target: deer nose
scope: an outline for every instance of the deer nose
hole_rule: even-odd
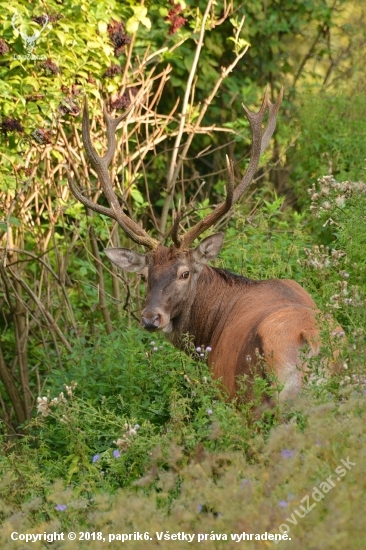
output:
[[[143,328],[150,331],[154,331],[159,329],[161,324],[161,314],[157,314],[151,317],[142,317],[141,321]]]

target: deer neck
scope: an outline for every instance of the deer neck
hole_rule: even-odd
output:
[[[226,322],[237,302],[238,292],[245,292],[248,287],[256,283],[256,281],[237,276],[226,271],[208,266],[204,266],[198,279],[196,289],[190,299],[186,302],[185,307],[180,316],[173,320],[173,331],[167,336],[173,345],[181,349],[187,349],[187,334],[195,346],[213,346],[214,342],[218,340]]]

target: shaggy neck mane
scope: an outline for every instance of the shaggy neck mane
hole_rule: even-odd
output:
[[[231,287],[238,285],[243,286],[254,284],[258,281],[253,280],[237,274],[225,269],[216,268],[205,266],[205,269],[203,269],[200,277],[199,282],[209,283],[214,280],[220,281],[221,284],[224,283]]]
[[[176,347],[184,348],[185,336],[188,332],[193,337],[195,346],[209,346],[214,340],[216,341],[232,309],[236,303],[238,295],[235,291],[235,287],[239,288],[248,287],[259,284],[261,282],[234,274],[226,270],[208,266],[204,266],[198,279],[195,295],[192,298],[191,302],[187,304],[183,315],[173,321],[173,331],[168,337]]]

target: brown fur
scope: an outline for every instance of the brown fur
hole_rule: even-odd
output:
[[[316,307],[314,302],[302,287],[293,281],[281,280],[255,281],[239,277],[224,271],[205,266],[198,280],[195,299],[192,304],[188,323],[179,329],[179,334],[174,333],[170,336],[174,344],[181,347],[181,334],[187,332],[194,337],[195,345],[212,346],[212,351],[209,356],[209,362],[215,378],[221,378],[231,399],[237,391],[236,380],[237,375],[249,375],[257,360],[257,354],[263,355],[268,365],[274,372],[282,384],[288,383],[287,391],[282,396],[291,397],[300,387],[303,374],[296,368],[301,366],[300,352],[306,342],[309,346],[311,355],[315,355],[319,349],[319,331],[316,327]]]
[[[217,234],[205,239],[194,249],[183,251],[174,247],[168,248],[161,246],[146,255],[134,253],[125,249],[112,249],[107,252],[111,260],[124,269],[143,273],[147,278],[147,295],[142,317],[143,324],[147,330],[163,330],[176,347],[186,349],[187,335],[192,338],[195,346],[210,346],[212,350],[207,359],[215,378],[220,378],[229,398],[233,398],[237,391],[237,377],[245,375],[252,379],[256,368],[265,376],[271,371],[284,386],[280,396],[281,400],[292,398],[301,387],[304,374],[308,368],[308,359],[319,353],[320,339],[319,313],[312,298],[299,284],[291,280],[270,280],[258,281],[239,276],[222,269],[213,268],[205,264],[216,256],[221,246],[223,235]],[[344,334],[340,327],[330,327],[335,336]]]

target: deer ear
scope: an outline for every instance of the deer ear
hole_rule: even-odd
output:
[[[112,262],[122,269],[128,272],[139,272],[143,270],[146,265],[146,257],[144,254],[138,253],[128,249],[122,248],[111,248],[107,249],[103,249],[105,253]]]
[[[220,232],[208,237],[202,240],[197,247],[193,250],[193,259],[201,263],[206,263],[210,261],[214,260],[219,253],[222,246],[224,237],[224,233]]]

